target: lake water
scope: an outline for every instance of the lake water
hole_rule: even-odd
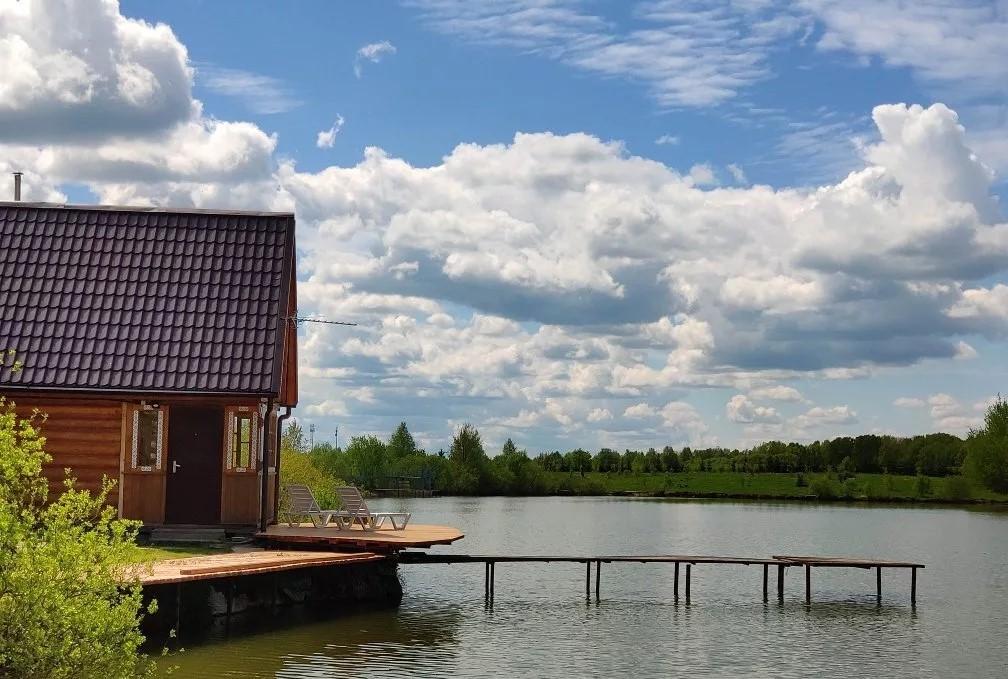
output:
[[[684,674],[706,677],[895,677],[1008,676],[1008,512],[978,509],[590,498],[441,498],[373,501],[375,508],[412,511],[416,522],[455,525],[467,536],[454,546],[432,548],[446,553],[599,554],[705,554],[763,556],[780,553],[869,556],[925,562],[927,569],[918,572],[918,604],[915,612],[909,605],[909,571],[883,571],[883,606],[875,606],[875,571],[812,569],[812,607],[804,606],[804,571],[788,569],[784,604],[777,603],[775,569],[771,568],[770,603],[763,603],[761,566],[694,566],[691,605],[673,603],[672,564],[602,564],[601,602],[586,602],[582,564],[497,564],[495,601],[491,609],[484,604],[483,564],[401,566],[406,595],[399,610],[352,614],[213,641],[169,657],[182,677],[511,677],[663,677]]]

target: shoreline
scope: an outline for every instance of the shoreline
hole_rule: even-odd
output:
[[[429,497],[436,498],[474,498],[507,497],[518,498],[547,497],[620,498],[694,500],[736,500],[781,501],[799,504],[882,504],[905,505],[974,506],[987,506],[1008,508],[1008,500],[981,498],[954,499],[935,497],[926,498],[888,497],[820,498],[814,495],[774,495],[750,493],[738,493],[716,492],[698,493],[677,491],[667,493],[644,491],[628,491],[624,490],[599,493],[584,493],[562,492],[539,494],[503,494],[471,495],[446,493],[442,492]],[[377,495],[371,497],[383,499],[418,499],[407,496]]]

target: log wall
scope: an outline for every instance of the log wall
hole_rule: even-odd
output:
[[[16,409],[20,417],[30,417],[35,409],[47,415],[38,427],[46,440],[45,449],[53,458],[44,470],[52,494],[63,490],[64,469],[70,467],[78,488],[94,492],[100,488],[104,477],[118,481],[120,473],[120,459],[122,436],[122,409],[119,401],[90,399],[68,400],[37,400],[14,397]],[[118,504],[118,488],[108,500],[113,504]]]

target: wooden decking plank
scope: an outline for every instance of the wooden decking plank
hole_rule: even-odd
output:
[[[306,552],[270,550],[249,550],[240,552],[175,559],[133,565],[126,571],[126,579],[135,579],[142,585],[154,585],[178,583],[212,579],[234,575],[249,575],[315,567],[367,562],[384,560],[387,556],[368,552],[349,553],[339,552]]]
[[[872,558],[852,557],[795,556],[789,555],[773,555],[774,559],[799,565],[808,565],[812,567],[845,567],[868,568],[880,567],[889,568],[925,568],[924,564],[913,562],[888,560]]]
[[[450,544],[465,536],[457,529],[445,526],[423,525],[411,524],[401,531],[388,528],[366,531],[358,527],[347,529],[339,529],[334,527],[318,528],[309,523],[295,526],[283,525],[269,526],[266,531],[258,533],[256,537],[274,544],[307,544],[328,545],[336,547],[347,546],[389,551],[395,551],[407,548],[424,548],[442,544]]]

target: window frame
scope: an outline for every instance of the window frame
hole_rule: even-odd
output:
[[[157,473],[163,470],[164,464],[165,441],[164,437],[166,429],[164,408],[147,405],[143,405],[132,408],[131,439],[131,471],[147,473]],[[140,465],[140,413],[156,413],[156,426],[155,433],[156,439],[155,456],[154,465]]]
[[[258,457],[260,446],[260,420],[259,415],[255,408],[247,406],[237,406],[226,409],[227,420],[226,433],[227,440],[226,445],[225,466],[226,472],[239,474],[254,473],[258,471]],[[238,439],[240,432],[237,425],[241,419],[247,419],[249,423],[249,458],[247,466],[240,466],[239,452],[241,443]]]

